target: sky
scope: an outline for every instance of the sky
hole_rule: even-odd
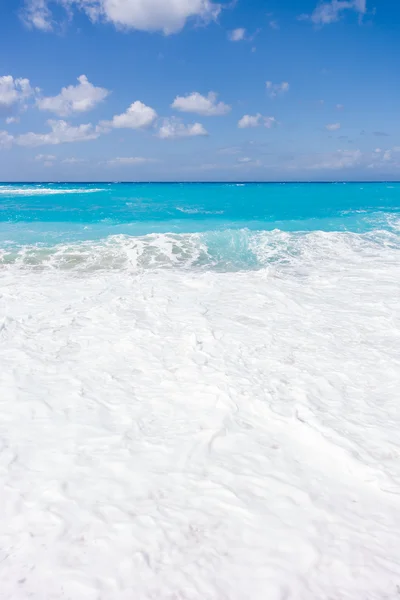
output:
[[[392,0],[220,0],[0,0],[0,181],[251,181],[400,180],[400,3]]]

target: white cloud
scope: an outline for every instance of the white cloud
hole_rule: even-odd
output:
[[[52,155],[44,154],[38,154],[37,156],[36,154],[35,160],[38,161],[42,162],[43,161],[52,161],[56,160],[56,156]]]
[[[342,104],[336,104],[336,109],[338,110],[342,110],[344,109],[344,105]]]
[[[195,123],[186,125],[182,123],[179,119],[173,117],[168,119],[164,119],[163,123],[159,130],[158,136],[163,139],[184,138],[186,137],[205,136],[209,134],[201,123]]]
[[[156,162],[154,159],[142,157],[117,157],[106,162],[111,166],[126,165],[136,165],[148,163]]]
[[[265,117],[258,113],[255,115],[244,115],[238,122],[238,128],[250,128],[257,127],[263,124],[266,128],[270,128],[277,123],[275,117]]]
[[[37,99],[36,103],[39,109],[53,112],[60,116],[67,116],[73,113],[79,113],[86,112],[94,108],[100,102],[106,98],[109,93],[105,88],[97,87],[90,83],[85,75],[81,75],[78,79],[79,84],[75,86],[71,85],[63,88],[58,95],[51,97],[42,97]]]
[[[328,156],[324,156],[320,161],[314,164],[309,166],[309,168],[314,169],[338,169],[349,168],[358,165],[361,161],[363,157],[361,150],[339,150],[334,153]]]
[[[118,28],[128,28],[146,31],[161,31],[166,35],[172,34],[181,30],[189,18],[198,18],[205,22],[216,19],[221,10],[221,5],[210,0],[25,0],[26,8],[22,18],[29,25],[45,31],[53,29],[54,25],[51,13],[48,7],[51,1],[60,5],[69,12],[74,7],[85,12],[92,22],[100,20],[111,22]]]
[[[243,158],[238,158],[238,162],[241,163],[248,163],[252,161],[252,159],[248,157],[241,157]]]
[[[369,152],[363,152],[359,149],[352,150],[346,149],[340,149],[335,152],[306,154],[301,156],[293,157],[291,161],[285,165],[286,169],[291,171],[318,170],[322,171],[354,169],[372,169],[382,173],[391,174],[395,172],[400,172],[400,156],[396,153],[396,147],[384,150],[377,148]]]
[[[239,120],[238,125],[239,128],[243,128],[258,127],[261,123],[262,115],[259,113],[253,116],[249,115],[245,115]]]
[[[33,94],[36,90],[31,87],[29,79],[21,78],[14,79],[12,75],[8,75],[0,77],[0,107],[4,107],[9,108],[15,104],[23,101]]]
[[[392,151],[390,150],[386,150],[383,155],[383,160],[386,161],[390,161],[392,158]]]
[[[51,13],[47,5],[47,0],[26,0],[25,5],[25,9],[22,15],[23,20],[28,26],[36,28],[43,31],[48,31],[52,29],[52,22]]]
[[[266,82],[266,87],[269,91],[269,95],[271,98],[275,98],[276,96],[284,94],[288,92],[290,87],[289,83],[287,82],[283,82],[279,84],[278,83],[274,84],[271,80]]]
[[[61,162],[64,164],[72,164],[70,165],[76,164],[80,164],[86,162],[85,159],[76,158],[74,157],[70,157],[72,158],[67,158],[62,160]]]
[[[335,131],[340,129],[341,125],[340,123],[334,123],[330,124],[328,124],[324,127],[329,131]]]
[[[115,115],[111,121],[103,121],[99,124],[104,128],[118,128],[139,129],[149,127],[153,124],[157,117],[156,111],[152,108],[139,101],[135,101],[125,112],[119,115]]]
[[[246,36],[246,29],[244,28],[238,28],[233,30],[228,33],[228,39],[231,41],[235,42],[244,40]]]
[[[10,135],[7,131],[2,130],[1,132],[0,130],[0,148],[3,147],[10,147],[12,144],[14,140],[14,136]]]
[[[218,154],[231,155],[239,154],[241,150],[239,146],[232,146],[228,147],[220,148],[218,152],[220,153]]]
[[[20,121],[19,117],[10,117],[6,118],[6,124],[11,124],[18,123]]]
[[[276,20],[272,20],[268,22],[270,23],[269,24],[270,28],[277,30],[281,29],[280,28],[278,22]]]
[[[360,20],[366,13],[367,9],[366,4],[366,0],[331,0],[331,2],[322,2],[317,5],[311,15],[301,15],[300,19],[312,21],[315,25],[320,25],[320,26],[336,22],[341,18],[343,11],[352,10],[358,13]]]
[[[206,97],[197,92],[194,92],[186,96],[177,96],[171,106],[173,108],[183,112],[199,114],[205,116],[219,116],[227,114],[231,109],[231,107],[223,102],[217,102],[218,95],[214,92],[210,92]]]
[[[51,131],[43,134],[39,134],[31,132],[20,135],[14,139],[18,145],[25,146],[56,145],[64,143],[68,143],[92,140],[98,138],[100,134],[100,129],[92,127],[92,124],[84,124],[77,126],[71,126],[66,121],[60,120],[49,120],[47,122],[50,127]]]

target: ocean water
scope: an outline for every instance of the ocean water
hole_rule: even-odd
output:
[[[0,534],[1,598],[136,600],[383,600],[399,598],[400,586],[400,183],[275,184],[92,184],[0,184]]]

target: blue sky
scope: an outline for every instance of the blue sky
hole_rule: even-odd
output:
[[[392,0],[330,0],[241,0],[217,3],[210,0],[14,0],[0,3],[0,181],[199,180],[375,180],[400,178],[400,86],[399,79],[400,39],[400,5]]]

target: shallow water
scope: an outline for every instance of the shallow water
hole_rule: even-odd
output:
[[[397,598],[400,582],[400,459],[398,392],[400,384],[400,184],[203,185],[189,184],[165,185],[0,185],[0,465],[0,554],[3,597],[28,598],[200,600],[350,599],[355,600]]]

